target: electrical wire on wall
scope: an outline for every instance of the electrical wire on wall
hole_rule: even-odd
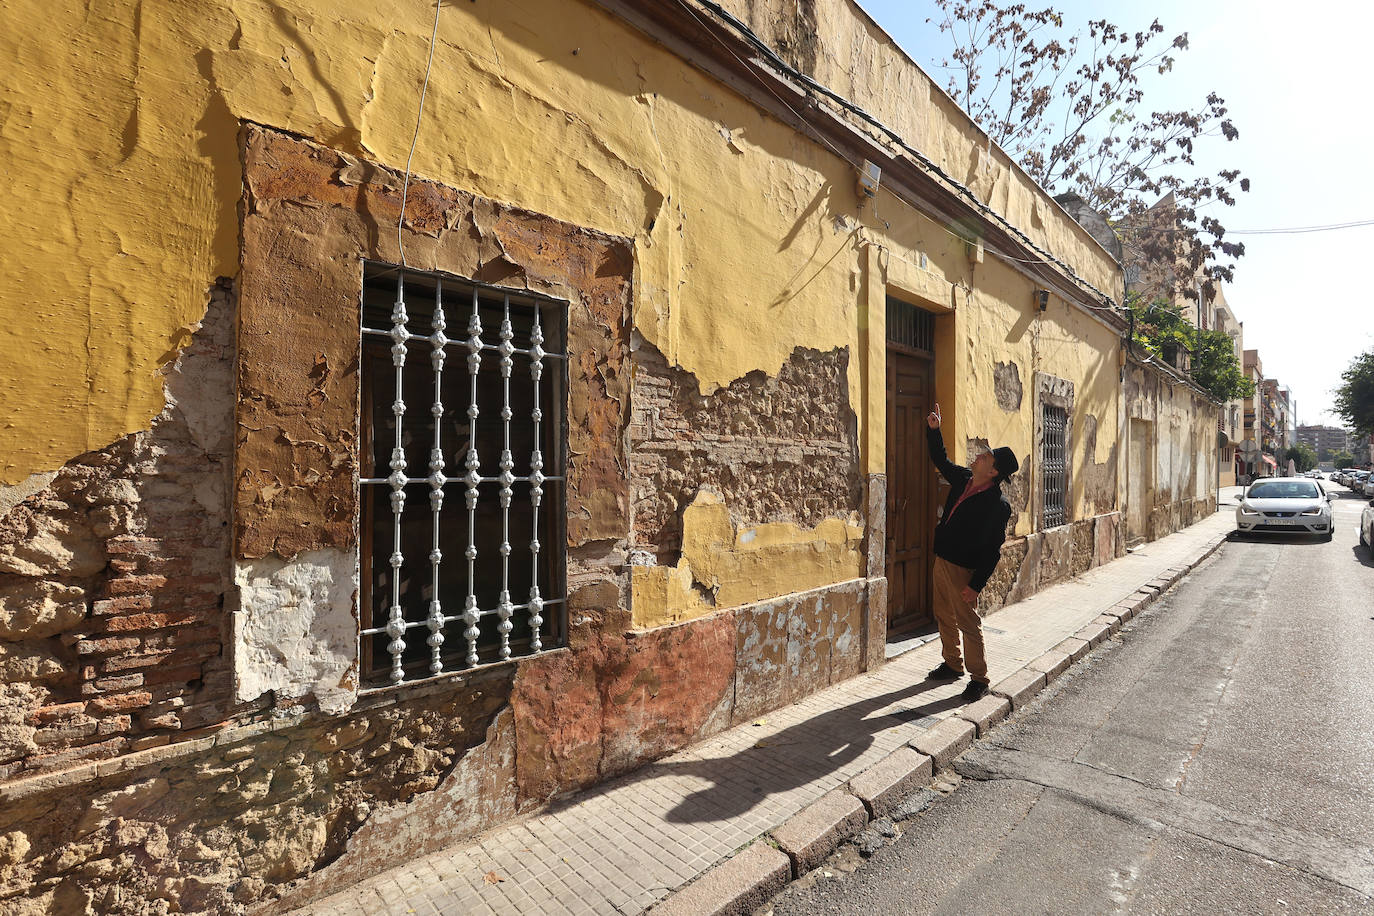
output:
[[[437,40],[437,32],[442,4],[442,0],[435,0],[435,10],[433,27],[429,43],[428,57],[420,95],[415,128],[406,162],[401,205],[397,223],[397,236],[399,256],[402,268],[407,266],[404,249],[403,227],[413,160],[423,119],[425,101]]]
[[[1026,264],[1040,264],[1055,267],[1107,305],[1088,305],[1076,297],[1067,297],[1086,308],[1102,312],[1120,313],[1121,307],[1113,302],[1110,296],[1090,284],[1065,263],[1039,248],[1026,234],[1008,222],[966,187],[905,141],[901,135],[864,109],[784,61],[743,22],[711,0],[700,0],[702,7],[718,20],[726,24],[763,55],[774,68],[858,117],[886,136],[890,143],[971,203],[979,212],[1018,238],[1026,247],[1043,256],[1038,258],[1017,258],[986,245],[984,250],[1005,261]],[[749,73],[755,74],[759,84],[840,159],[856,169],[861,167],[820,132],[761,77],[755,72],[759,64],[749,65],[701,18],[688,0],[677,0],[678,4]],[[946,233],[967,245],[969,239],[943,225],[943,221],[889,187],[889,194],[915,212],[936,221]]]

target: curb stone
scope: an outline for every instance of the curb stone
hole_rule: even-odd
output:
[[[976,727],[971,723],[957,717],[951,717],[945,719],[909,742],[909,746],[932,759],[935,769],[943,769],[948,767],[955,757],[971,746],[976,733]]]
[[[930,780],[934,769],[932,757],[903,746],[884,759],[850,780],[850,791],[861,800],[872,818],[876,819],[888,816],[901,802],[919,786]]]
[[[1007,717],[1012,709],[1011,702],[1005,698],[990,693],[972,704],[965,706],[956,712],[957,716],[976,725],[977,737],[985,737],[988,731]]]
[[[654,916],[745,916],[781,891],[792,878],[792,864],[789,857],[762,840],[758,840],[730,858],[710,868],[691,883],[670,895],[653,908]]]
[[[1108,635],[1114,635],[1119,631],[1121,624],[1120,618],[1110,614],[1101,614],[1090,623],[1105,625],[1108,629]]]
[[[1093,622],[1086,625],[1074,634],[1076,638],[1088,643],[1090,648],[1097,648],[1110,634],[1110,627],[1100,623]]]
[[[1050,652],[1064,653],[1070,657],[1070,664],[1076,663],[1087,654],[1091,647],[1089,643],[1077,637],[1068,637],[1051,648]]]
[[[1047,679],[1044,673],[1023,668],[1004,679],[991,687],[992,694],[1005,697],[1016,711],[1021,709],[1035,697],[1046,685]]]
[[[868,812],[859,798],[841,790],[832,790],[796,814],[772,832],[773,839],[791,861],[794,877],[800,877],[816,867],[837,848],[842,841],[859,833],[868,824]]]
[[[1052,681],[1061,675],[1070,667],[1072,659],[1070,654],[1053,649],[1027,663],[1026,667],[1031,669],[1040,671],[1044,673],[1048,682]]]

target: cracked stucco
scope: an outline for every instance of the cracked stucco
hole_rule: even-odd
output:
[[[647,628],[696,618],[712,612],[861,577],[864,569],[863,543],[864,529],[857,511],[845,519],[828,519],[811,528],[787,522],[740,526],[731,520],[729,508],[717,495],[703,490],[683,512],[682,552],[676,564],[651,566],[648,557],[632,568],[632,607],[634,627]]]
[[[10,284],[4,305],[35,320],[12,323],[0,370],[0,388],[13,408],[0,437],[0,484],[15,484],[147,425],[165,406],[157,371],[186,343],[209,282],[238,270],[237,206],[242,189],[237,135],[244,121],[275,127],[398,168],[406,162],[432,21],[425,5],[338,7],[315,0],[285,2],[132,0],[60,7],[20,0],[0,43],[16,77],[0,90],[6,121],[0,148],[25,199],[0,213],[5,237],[23,241],[0,254]],[[850,166],[592,5],[556,0],[444,5],[414,174],[635,242],[636,329],[709,392],[757,369],[774,375],[797,345],[859,352],[864,318],[857,305],[866,238],[897,218],[909,234],[945,235],[939,227],[887,200],[883,214],[859,209]],[[925,78],[841,0],[822,0],[808,13],[825,33],[799,46],[797,28],[783,30],[796,60],[860,102],[869,100],[941,163],[964,162],[979,136],[928,89]],[[1036,195],[994,176],[987,198],[1073,251],[1075,224],[1029,202]],[[882,425],[880,399],[864,398],[863,361],[854,359],[847,372],[851,403],[864,404],[859,426]],[[931,244],[932,272],[947,286],[962,280],[958,248]],[[1014,304],[1019,287],[994,298]]]

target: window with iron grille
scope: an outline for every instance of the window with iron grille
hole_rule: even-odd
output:
[[[1043,527],[1048,528],[1066,524],[1067,464],[1067,410],[1061,406],[1043,405],[1042,471],[1041,475],[1042,485]]]
[[[889,296],[886,301],[886,340],[915,350],[934,353],[934,316],[930,313]]]
[[[565,412],[567,303],[442,275],[365,262],[362,307],[361,436],[360,441],[362,664],[368,686],[395,684],[530,655],[562,644],[565,632]]]

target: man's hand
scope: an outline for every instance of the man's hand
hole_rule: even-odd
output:
[[[930,429],[939,429],[941,425],[941,415],[939,405],[937,401],[934,406],[934,410],[927,416],[927,422]]]
[[[979,597],[979,593],[968,586],[964,586],[961,592],[961,597],[971,606],[976,606]]]

